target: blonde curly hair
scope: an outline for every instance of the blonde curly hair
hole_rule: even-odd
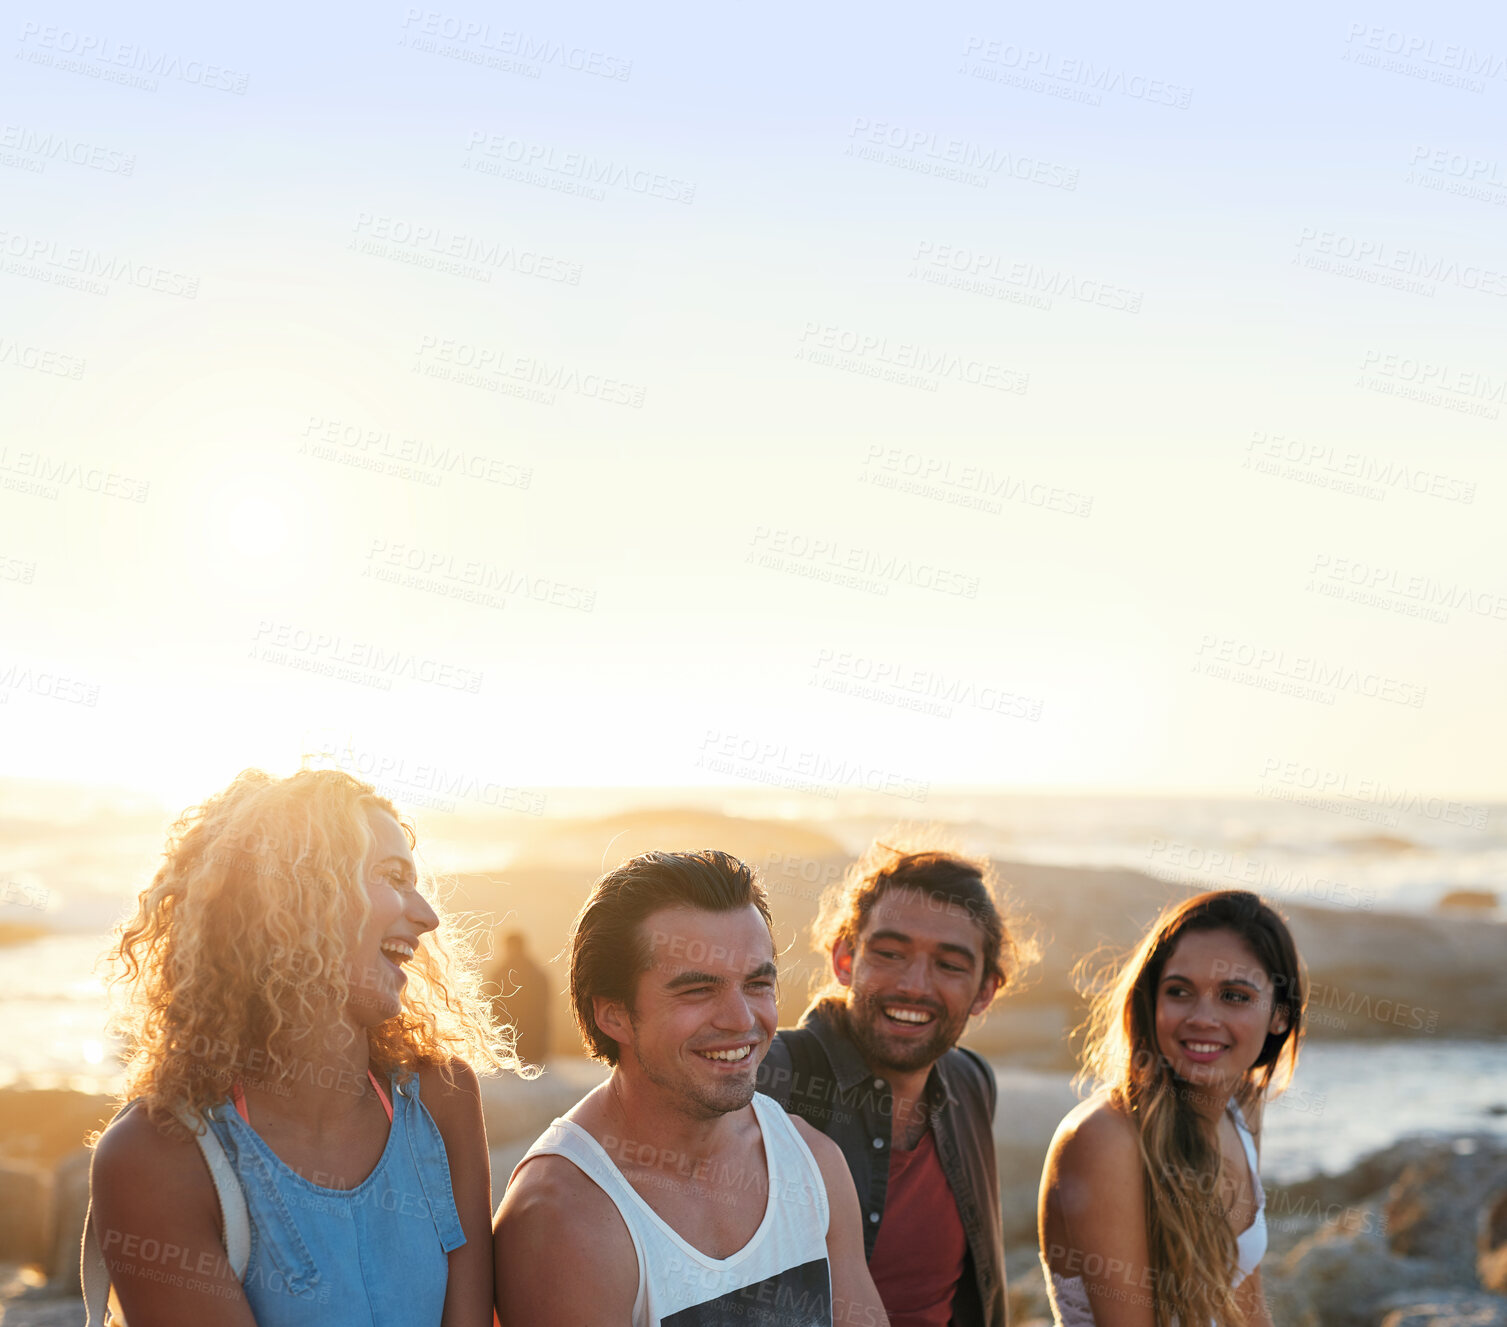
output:
[[[319,1069],[320,1033],[337,1026],[353,994],[346,968],[346,931],[363,923],[372,910],[362,874],[374,838],[367,818],[372,811],[391,815],[415,845],[415,831],[373,787],[341,771],[307,769],[281,780],[254,768],[243,772],[223,791],[182,814],[170,830],[162,864],[137,901],[135,915],[116,929],[110,983],[125,996],[111,1023],[128,1048],[124,1098],[140,1098],[156,1119],[185,1107],[197,1115],[226,1097],[237,1080],[255,1081],[273,1091]],[[520,1071],[508,1028],[493,1030],[472,955],[452,921],[441,914],[439,927],[423,937],[410,962],[399,1013],[366,1033],[372,1070],[406,1079],[421,1066],[436,1064],[452,1083],[452,1060],[461,1059],[475,1069]]]

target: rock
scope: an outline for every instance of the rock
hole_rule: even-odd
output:
[[[1482,1208],[1495,1191],[1507,1186],[1507,1147],[1474,1138],[1462,1138],[1407,1167],[1395,1181],[1385,1207],[1388,1245],[1393,1252],[1412,1258],[1432,1259],[1447,1267],[1450,1274],[1441,1284],[1473,1287],[1476,1280],[1476,1256]]]
[[[1492,1194],[1483,1206],[1480,1213],[1477,1246],[1477,1271],[1481,1286],[1492,1294],[1507,1295],[1507,1188]]]
[[[1507,1298],[1467,1291],[1442,1291],[1403,1306],[1392,1307],[1389,1300],[1382,1307],[1391,1309],[1381,1321],[1381,1327],[1507,1327]]]
[[[29,1264],[45,1262],[48,1251],[47,1233],[50,1210],[50,1175],[39,1166],[18,1162],[0,1162],[0,1261]]]
[[[1392,1251],[1379,1233],[1371,1230],[1353,1231],[1340,1226],[1326,1226],[1291,1252],[1279,1265],[1282,1278],[1325,1327],[1375,1327],[1383,1301],[1410,1294],[1416,1303],[1455,1280],[1446,1264],[1423,1258],[1402,1257]]]
[[[1050,1323],[1052,1315],[1036,1244],[1032,1243],[1006,1247],[1006,1275],[1008,1294],[1008,1314],[1010,1323],[1027,1323],[1040,1320]]]
[[[49,1294],[75,1296],[80,1295],[80,1248],[89,1201],[89,1175],[92,1153],[90,1149],[82,1148],[63,1159],[55,1169],[53,1179],[53,1217],[51,1231],[51,1251],[47,1266]]]
[[[32,1161],[49,1168],[61,1158],[84,1144],[88,1134],[103,1128],[115,1112],[117,1104],[110,1096],[60,1089],[12,1088],[0,1089],[0,1141],[4,1157]]]
[[[35,1299],[30,1297],[13,1300],[0,1309],[0,1322],[5,1327],[85,1327],[86,1319],[85,1306],[82,1298],[62,1299]]]
[[[1298,1286],[1277,1267],[1262,1267],[1262,1291],[1272,1322],[1283,1327],[1321,1327],[1320,1322],[1306,1296]]]

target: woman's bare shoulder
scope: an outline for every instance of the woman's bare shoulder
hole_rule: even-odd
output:
[[[1078,1104],[1060,1123],[1052,1141],[1049,1156],[1056,1169],[1088,1177],[1123,1178],[1133,1172],[1138,1175],[1141,1167],[1141,1145],[1137,1125],[1104,1091]]]

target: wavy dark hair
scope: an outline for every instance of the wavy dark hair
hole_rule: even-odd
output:
[[[689,853],[650,852],[637,856],[599,878],[573,924],[570,942],[570,995],[575,1017],[589,1056],[615,1066],[619,1060],[619,1045],[596,1024],[593,1001],[597,996],[619,1002],[632,1009],[640,975],[649,965],[649,946],[640,924],[655,911],[673,906],[716,912],[734,911],[752,904],[774,934],[767,897],[753,869],[738,858],[717,850]]]
[[[1219,1152],[1197,1109],[1196,1092],[1175,1077],[1156,1040],[1156,996],[1166,964],[1184,935],[1196,931],[1230,930],[1249,946],[1271,983],[1273,1007],[1286,1010],[1286,1030],[1268,1034],[1261,1051],[1235,1092],[1235,1101],[1257,1129],[1267,1092],[1285,1089],[1295,1069],[1303,1025],[1305,978],[1293,939],[1283,917],[1253,892],[1227,890],[1202,893],[1166,909],[1117,972],[1112,970],[1089,1014],[1083,1076],[1108,1089],[1111,1100],[1138,1128],[1145,1181],[1148,1250],[1158,1292],[1155,1303],[1157,1327],[1166,1327],[1175,1315],[1179,1322],[1236,1327],[1244,1321],[1234,1298],[1235,1238],[1222,1214],[1208,1202],[1218,1173]]]

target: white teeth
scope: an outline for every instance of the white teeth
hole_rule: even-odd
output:
[[[396,939],[383,942],[380,948],[382,952],[401,962],[412,958],[415,952],[414,948],[406,942]]]
[[[735,1050],[717,1051],[703,1051],[699,1053],[708,1058],[724,1061],[734,1062],[746,1058],[751,1052],[752,1046],[745,1046]]]
[[[1196,1053],[1208,1053],[1223,1050],[1224,1046],[1218,1043],[1202,1043],[1189,1041],[1185,1043],[1189,1050]]]
[[[886,1009],[885,1011],[888,1016],[899,1021],[914,1023],[918,1024],[932,1021],[932,1015],[917,1011],[898,1009]]]

